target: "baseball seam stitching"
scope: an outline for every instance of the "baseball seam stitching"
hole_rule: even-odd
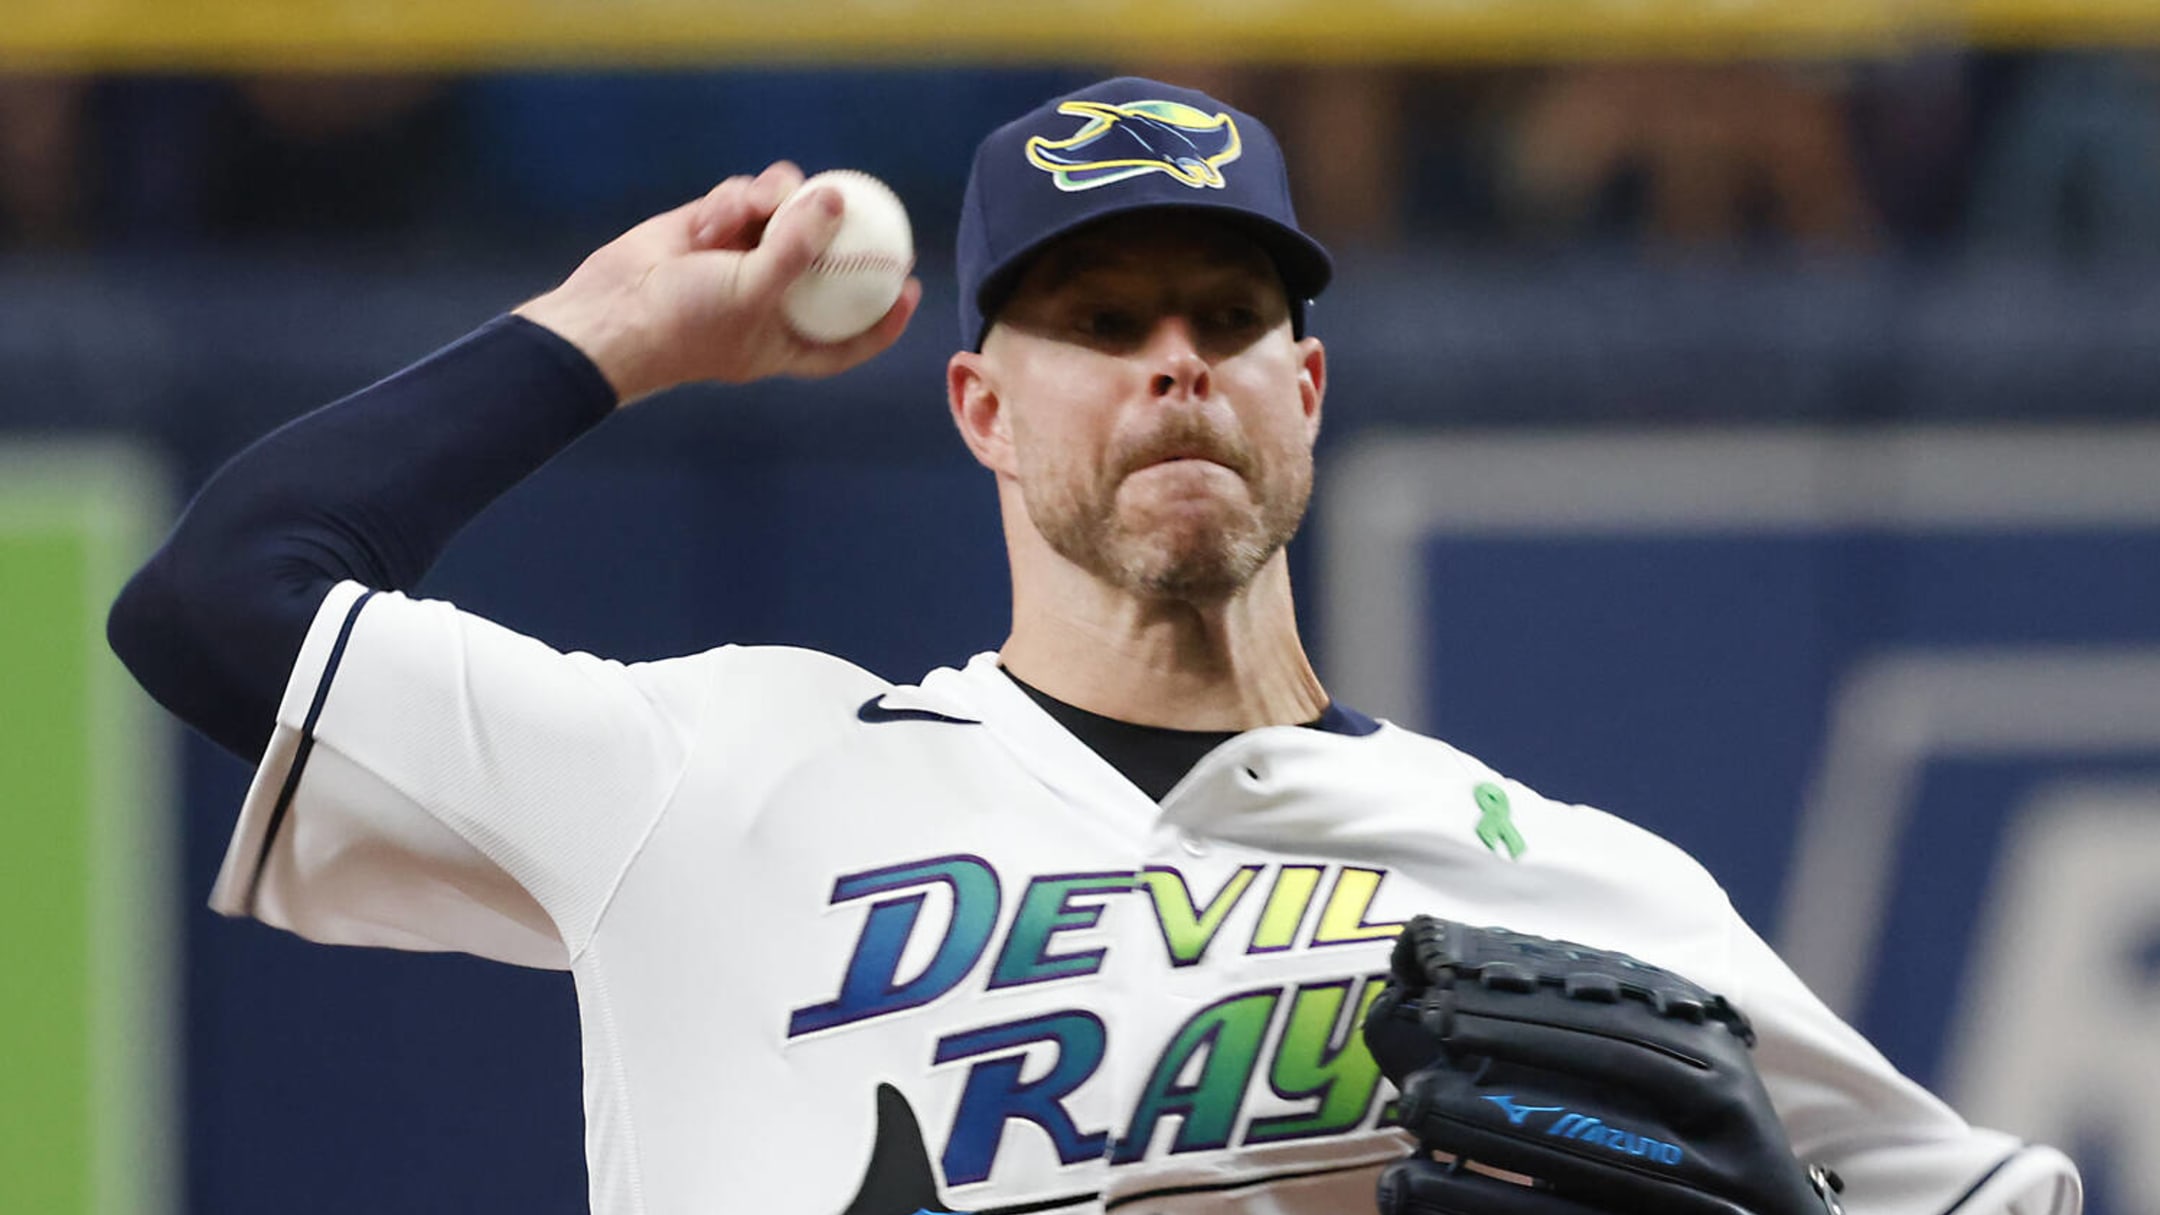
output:
[[[912,267],[912,259],[888,253],[868,251],[836,255],[821,255],[810,265],[813,272],[828,274],[847,274],[871,272],[895,272],[904,273]]]

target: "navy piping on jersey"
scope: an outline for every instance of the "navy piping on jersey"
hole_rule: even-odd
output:
[[[1379,731],[1380,725],[1378,721],[1332,700],[1318,719],[1306,724],[1307,728],[1359,738]]]
[[[1100,1201],[1100,1192],[1088,1192],[1003,1206],[983,1208],[971,1215],[1036,1215],[1040,1213]]]
[[[2026,1151],[2028,1145],[2020,1144],[2017,1148],[1998,1162],[1984,1173],[1943,1210],[1943,1215],[1950,1215],[1961,1207],[1983,1188],[2011,1162]]]
[[[312,702],[302,726],[300,740],[272,811],[253,869],[245,902],[246,914],[255,916],[257,898],[273,845],[286,819],[315,739],[315,730],[360,611],[377,592],[370,590],[359,596],[347,613],[318,682]]]
[[[1203,758],[1243,731],[1189,730],[1132,723],[1089,711],[1058,699],[1024,681],[1000,663],[1000,671],[1054,720],[1154,802],[1161,802]],[[1378,730],[1377,721],[1331,702],[1315,720],[1299,724],[1304,728],[1354,737],[1368,735]]]

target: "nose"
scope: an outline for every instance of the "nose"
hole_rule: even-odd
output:
[[[1210,366],[1200,351],[1196,333],[1189,318],[1173,315],[1164,317],[1155,325],[1145,349],[1145,356],[1152,368],[1150,384],[1152,396],[1159,399],[1182,395],[1204,399],[1211,391]]]

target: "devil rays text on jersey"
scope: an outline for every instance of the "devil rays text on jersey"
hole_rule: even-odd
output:
[[[937,1156],[948,1186],[987,1181],[1010,1124],[1030,1124],[1049,1139],[1065,1166],[1104,1156],[1114,1165],[1140,1161],[1164,1120],[1176,1120],[1169,1153],[1219,1150],[1233,1143],[1260,1144],[1341,1134],[1367,1124],[1377,1111],[1380,1074],[1354,1029],[1385,977],[1368,965],[1349,973],[1258,985],[1197,1006],[1176,1023],[1165,1042],[1138,1044],[1152,1058],[1117,1127],[1084,1124],[1067,1100],[1102,1069],[1113,1029],[1080,983],[1101,973],[1109,947],[1074,948],[1058,938],[1097,928],[1110,900],[1130,899],[1144,909],[1153,942],[1157,964],[1175,969],[1202,965],[1212,949],[1255,955],[1391,940],[1401,924],[1367,919],[1386,872],[1357,866],[1241,863],[1218,879],[1198,884],[1177,867],[1157,866],[1135,873],[1069,873],[1028,877],[998,941],[1002,876],[981,856],[941,856],[839,877],[832,886],[833,905],[870,903],[833,998],[793,1009],[786,1034],[792,1040],[878,1022],[939,1001],[984,967],[982,990],[1067,982],[1076,988],[1071,1006],[997,1018],[938,1037],[925,1064],[963,1069],[954,1115]],[[1307,1106],[1300,1112],[1240,1119],[1256,1085]],[[1250,899],[1257,909],[1234,941],[1219,940],[1232,911]],[[880,1109],[880,1140],[896,1136],[891,1098]],[[941,926],[925,910],[934,889],[950,904]],[[1299,933],[1317,904],[1319,913],[1308,937]]]

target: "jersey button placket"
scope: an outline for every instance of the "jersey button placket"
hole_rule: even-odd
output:
[[[1139,876],[1174,854],[1165,835],[1183,842],[1185,834],[1158,821],[1152,830],[1134,839],[1135,881],[1133,893],[1118,921],[1113,956],[1122,959],[1103,995],[1107,1006],[1100,1010],[1109,1026],[1109,1051],[1103,1078],[1118,1113],[1103,1153],[1106,1165],[1114,1159],[1158,1047],[1152,1029],[1163,997],[1161,974],[1167,965],[1158,914],[1146,881]],[[1105,1196],[1117,1191],[1117,1169],[1102,1174]]]

